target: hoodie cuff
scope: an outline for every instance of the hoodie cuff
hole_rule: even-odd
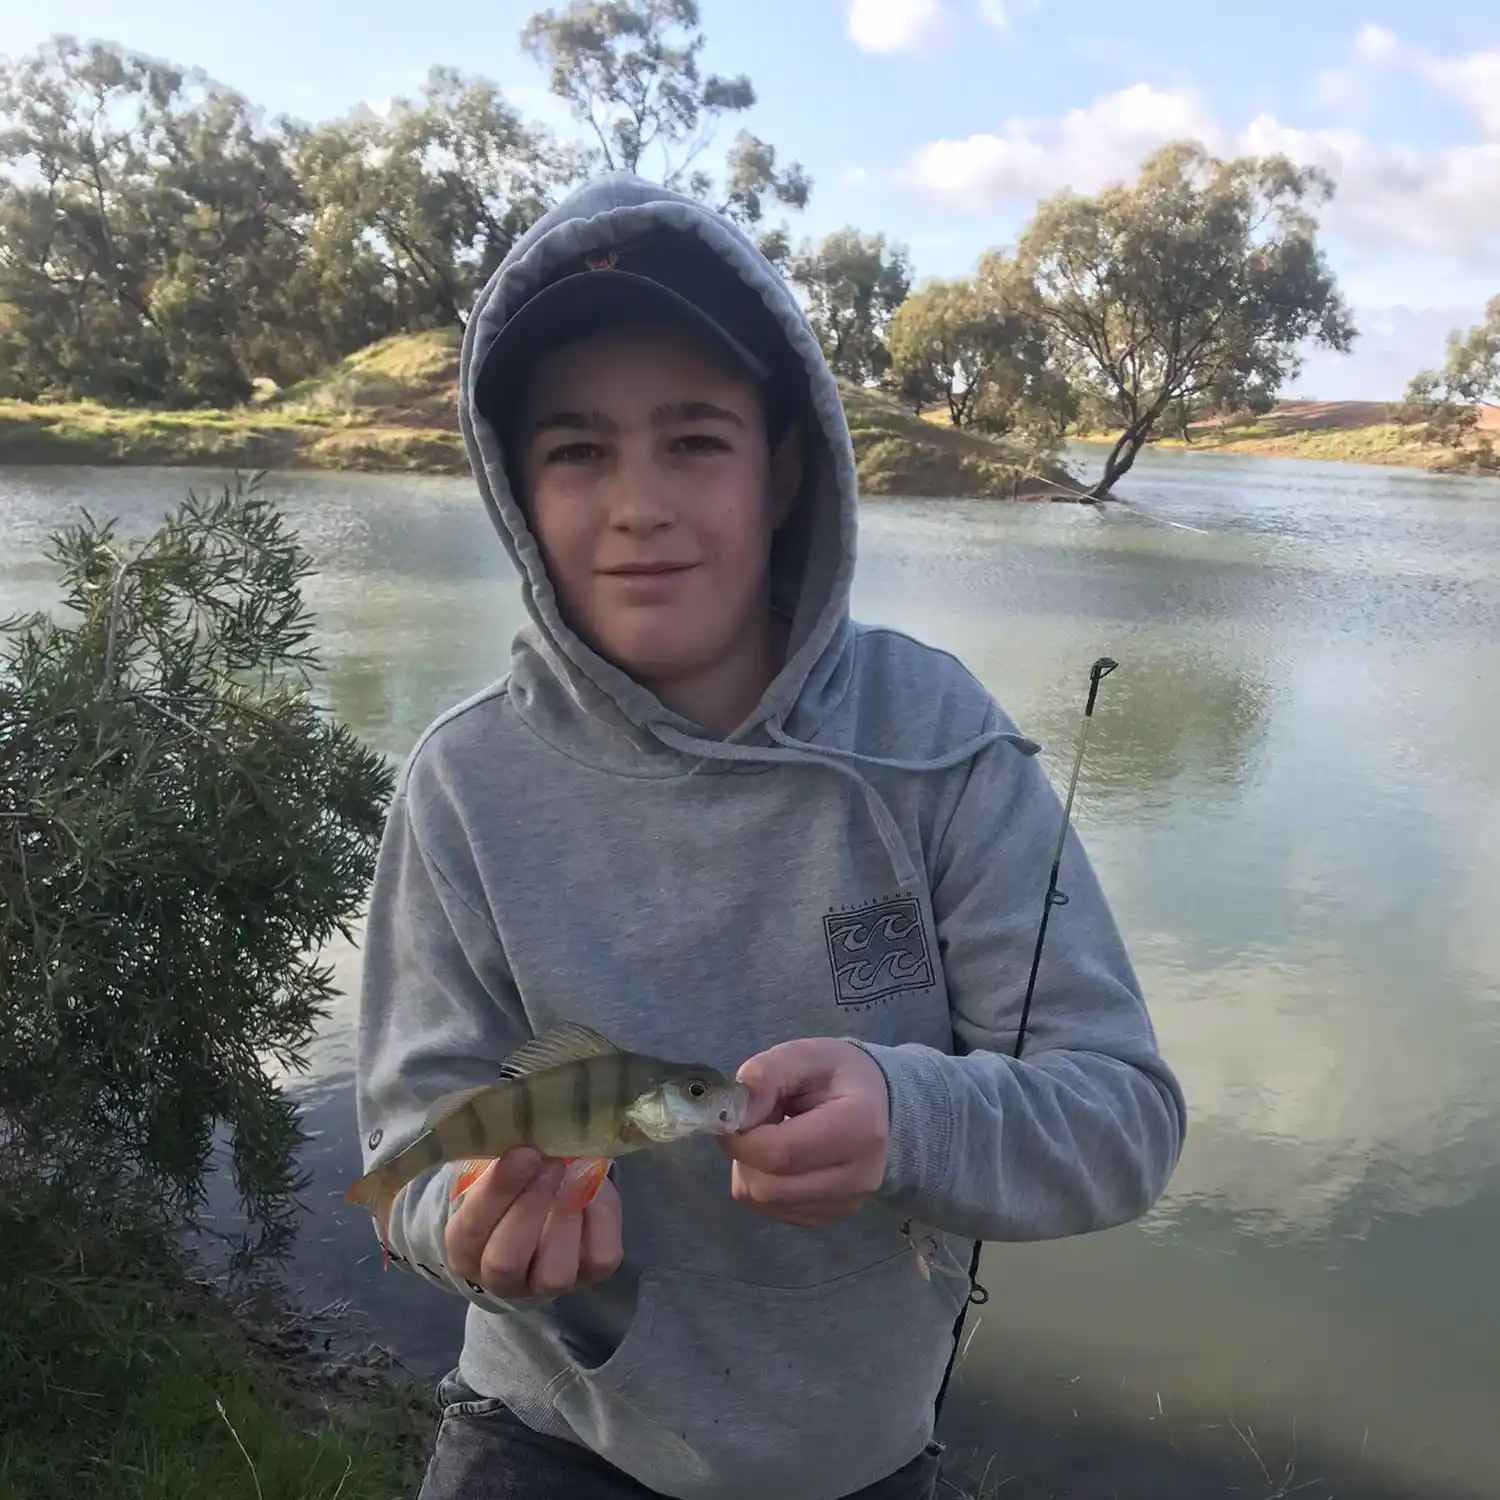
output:
[[[945,1054],[921,1044],[882,1045],[850,1037],[846,1039],[870,1056],[883,1071],[888,1090],[890,1109],[889,1144],[884,1177],[876,1198],[904,1207],[949,1181],[955,1107],[948,1081]]]

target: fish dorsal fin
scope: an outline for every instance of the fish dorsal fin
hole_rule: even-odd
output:
[[[487,1084],[451,1092],[439,1097],[430,1104],[424,1118],[424,1129],[431,1129],[470,1100],[491,1086]]]
[[[621,1050],[596,1031],[578,1023],[565,1023],[539,1034],[508,1057],[501,1068],[501,1078],[518,1079],[557,1065],[592,1057],[618,1055]]]

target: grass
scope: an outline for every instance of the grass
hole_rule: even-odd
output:
[[[1391,407],[1380,402],[1296,402],[1284,402],[1262,417],[1241,424],[1207,423],[1192,428],[1190,444],[1177,437],[1158,437],[1151,446],[1186,451],[1408,467],[1438,472],[1470,472],[1464,452],[1422,441],[1415,429],[1390,421]],[[1113,444],[1119,432],[1077,434],[1078,440],[1093,444]],[[1495,425],[1486,418],[1486,427],[1493,439]]]
[[[36,463],[206,465],[462,475],[469,470],[457,423],[458,328],[391,337],[348,356],[326,372],[283,390],[264,387],[248,405],[230,410],[168,411],[110,408],[91,403],[33,404],[0,401],[0,464]],[[1078,499],[1082,489],[1060,465],[1018,479],[1018,456],[1003,443],[952,427],[942,409],[916,415],[884,395],[840,380],[864,495]],[[1412,430],[1389,421],[1390,407],[1378,402],[1286,402],[1250,424],[1195,426],[1190,445],[1177,438],[1156,439],[1157,447],[1455,471],[1465,469],[1463,454],[1421,442]],[[1111,444],[1118,433],[1079,433],[1079,442]],[[1492,436],[1500,434],[1500,411],[1485,417]]]
[[[354,353],[322,374],[282,390],[264,387],[248,405],[231,410],[177,411],[118,410],[88,403],[42,404],[0,402],[0,463],[219,465],[382,472],[465,474],[469,469],[457,422],[457,367],[461,333],[456,327],[390,338]],[[953,497],[1077,496],[1078,488],[1060,467],[1016,483],[1016,456],[1000,442],[926,422],[882,395],[841,381],[863,493]]]
[[[0,1223],[0,1494],[43,1500],[96,1496],[127,1500],[407,1500],[419,1487],[426,1439],[435,1421],[429,1397],[413,1385],[320,1383],[276,1357],[215,1290],[195,1281],[175,1250],[102,1231],[63,1233],[51,1222],[1,1219]]]
[[[862,494],[885,495],[1003,498],[1077,498],[1082,490],[1059,465],[1047,466],[1037,475],[1024,475],[1024,460],[1004,443],[919,416],[883,394],[840,380],[839,384],[852,439]]]

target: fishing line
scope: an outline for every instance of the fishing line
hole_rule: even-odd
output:
[[[1021,1055],[1052,907],[1066,905],[1069,897],[1057,887],[1061,862],[1071,824],[1071,816],[1085,749],[1101,681],[1119,666],[1112,658],[1101,657],[1091,666],[1088,693],[1083,713],[1073,767],[1067,789],[1057,844],[1052,863],[1013,1053],[1017,1059]],[[975,1241],[969,1271],[971,1291],[954,1325],[952,1351],[935,1401],[935,1420],[941,1409],[957,1359],[968,1307],[987,1304],[989,1293],[977,1281],[983,1242]]]

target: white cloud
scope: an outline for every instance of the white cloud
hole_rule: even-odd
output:
[[[1449,59],[1422,59],[1419,69],[1434,86],[1471,115],[1479,127],[1484,138],[1490,141],[1500,141],[1500,49]]]
[[[985,212],[1010,199],[1030,199],[1068,186],[1079,192],[1092,192],[1133,173],[1140,160],[1166,141],[1183,136],[1209,137],[1218,130],[1208,108],[1188,91],[1165,91],[1140,83],[1052,119],[1013,118],[996,133],[979,133],[960,140],[937,140],[919,150],[901,175],[905,182],[955,207]]]
[[[1394,32],[1376,25],[1366,25],[1355,35],[1347,64],[1315,74],[1312,90],[1313,103],[1349,118],[1366,115],[1373,106],[1381,77],[1400,71],[1423,80],[1470,116],[1486,140],[1500,140],[1500,49],[1443,58],[1402,41]]]
[[[884,54],[893,54],[917,50],[930,45],[939,40],[950,18],[941,0],[853,0],[848,9],[847,26],[849,36],[861,50]]]
[[[1299,162],[1323,167],[1336,181],[1339,191],[1323,217],[1330,230],[1344,234],[1354,243],[1371,247],[1400,245],[1474,262],[1500,256],[1500,142],[1468,144],[1436,149],[1377,144],[1354,132],[1303,130],[1263,115],[1251,121],[1232,143],[1238,150],[1254,153],[1281,151]]]
[[[847,13],[847,34],[863,51],[891,54],[931,51],[952,38],[956,17],[947,0],[850,0]],[[1037,9],[1043,0],[974,0],[973,9],[979,20],[1002,36],[1010,31],[1016,19]]]
[[[1381,72],[1399,62],[1403,52],[1402,45],[1394,33],[1379,25],[1367,24],[1356,33],[1348,62],[1341,66],[1324,70],[1314,76],[1311,92],[1314,104],[1340,115],[1357,116],[1366,112],[1373,103],[1376,79]]]
[[[1034,11],[1039,7],[1041,0],[976,0],[976,10],[980,20],[997,32],[1003,34],[1009,31],[1017,19]]]
[[[1051,118],[1012,118],[994,132],[932,142],[916,151],[897,179],[950,207],[988,213],[1009,202],[1023,204],[1067,187],[1084,194],[1132,177],[1145,157],[1170,139],[1195,138],[1220,154],[1282,152],[1302,163],[1325,168],[1339,189],[1322,216],[1326,227],[1369,249],[1400,246],[1478,264],[1500,261],[1500,54],[1476,54],[1467,58],[1423,64],[1424,74],[1456,99],[1470,102],[1487,138],[1439,149],[1376,142],[1354,129],[1307,129],[1261,114],[1237,129],[1225,125],[1196,90],[1137,84]],[[1368,29],[1355,50],[1364,60],[1387,59],[1400,44],[1391,36]]]
[[[857,166],[844,168],[839,177],[841,185],[852,188],[860,188],[865,186],[871,181],[871,174],[868,168]]]

